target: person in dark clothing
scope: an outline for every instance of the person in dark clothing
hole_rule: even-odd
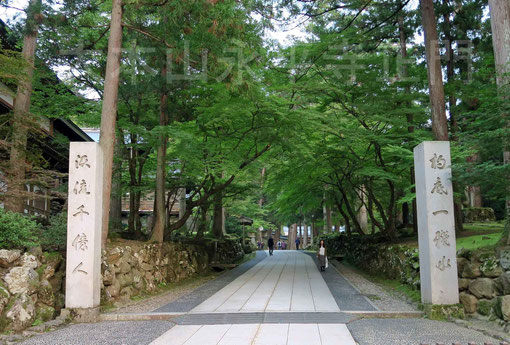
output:
[[[274,241],[272,237],[271,236],[268,240],[269,253],[271,257],[273,255]]]
[[[299,238],[295,240],[296,248],[296,250],[299,250],[299,247],[301,242]]]

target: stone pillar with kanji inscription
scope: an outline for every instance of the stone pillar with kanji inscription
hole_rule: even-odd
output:
[[[103,157],[101,149],[98,143],[88,142],[72,142],[70,146],[68,205],[67,245],[66,288],[66,309],[90,310],[98,307],[100,303],[101,263],[101,245],[102,205]]]
[[[458,304],[459,299],[457,269],[453,195],[450,146],[448,141],[431,141],[422,143],[414,149],[418,227],[421,293],[423,303],[443,305]]]

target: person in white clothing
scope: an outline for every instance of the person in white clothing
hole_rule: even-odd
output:
[[[317,255],[320,267],[320,271],[324,271],[325,270],[326,262],[326,258],[327,256],[324,240],[321,240],[319,244],[318,252]]]

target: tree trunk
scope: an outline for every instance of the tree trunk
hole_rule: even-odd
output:
[[[207,218],[208,204],[205,203],[200,206],[200,221],[197,229],[197,233],[196,238],[199,239],[203,238],[204,235],[207,230]],[[243,233],[244,231],[244,225],[243,227]]]
[[[369,215],[371,219],[371,222],[377,226],[381,232],[384,230],[388,229],[388,225],[389,223],[385,213],[384,208],[381,203],[375,196],[372,189],[372,183],[371,183],[367,186],[368,198],[374,203],[371,205],[375,205],[375,207],[379,213],[379,215],[382,219],[383,223],[382,225],[376,218],[373,212],[373,206],[367,208]]]
[[[432,129],[437,141],[448,141],[448,126],[445,107],[445,99],[441,65],[439,50],[438,37],[434,6],[433,0],[420,0],[425,41],[430,100],[431,106]]]
[[[367,211],[371,216],[373,213],[373,202],[371,198],[368,199]],[[376,232],[376,224],[374,221],[372,215],[371,218],[371,233],[373,236]],[[416,220],[415,221],[416,223]]]
[[[131,233],[135,233],[136,229],[135,218],[135,212],[136,214],[135,207],[135,193],[131,190],[130,189],[129,198],[129,206],[128,225],[128,231]]]
[[[493,38],[493,43],[496,67],[497,75],[497,81],[498,89],[502,98],[506,101],[510,101],[510,11],[510,2],[507,0],[489,0],[489,4],[491,17],[491,23]],[[506,231],[507,233],[506,244],[510,245],[510,180],[507,184],[506,215]],[[510,139],[507,135],[503,140],[504,160],[505,165],[510,164]],[[507,130],[510,126],[510,122],[508,118],[508,113],[503,113]]]
[[[455,229],[456,235],[460,235],[459,234],[464,231],[463,222],[464,221],[463,217],[462,206],[460,202],[454,202],[454,211]]]
[[[447,59],[447,79],[448,83],[454,83],[455,67],[454,54],[453,49],[450,19],[450,13],[445,13],[443,16],[445,27],[446,49]],[[450,125],[453,141],[457,141],[457,135],[456,137],[458,127],[455,113],[457,100],[454,92],[450,92],[448,99],[450,116]],[[455,228],[457,234],[463,231],[463,227],[462,206],[459,202],[454,200],[454,206]],[[458,192],[458,184],[454,182],[453,186],[454,192]],[[443,5],[448,7],[448,1],[443,0]]]
[[[222,207],[222,233],[224,237],[227,233],[226,232],[226,216],[227,216],[226,212],[226,208],[224,207]],[[193,227],[192,228],[193,230]]]
[[[399,32],[400,36],[401,54],[402,60],[407,59],[407,37],[405,31],[404,18],[401,14],[398,18]],[[412,203],[413,225],[413,231],[416,235],[418,233],[417,218],[417,208],[416,199],[414,199]],[[412,134],[415,130],[414,121],[414,117],[411,112],[406,115],[408,126],[408,133]],[[411,185],[415,186],[415,181],[414,166],[411,166],[410,173]],[[402,77],[407,79],[408,75],[407,65],[403,63],[402,70]],[[408,95],[411,92],[409,84],[405,86],[405,91]],[[412,188],[412,193],[416,193],[415,187]],[[409,217],[408,212],[403,215]]]
[[[471,186],[469,187],[470,199],[470,206],[473,207],[483,207],[483,203],[480,186]]]
[[[468,186],[467,189],[467,195],[468,203],[467,203],[469,207],[482,207],[483,205],[482,199],[481,190],[480,186]],[[479,160],[479,155],[480,154],[476,153],[471,156],[467,157],[466,161],[469,163],[476,164]]]
[[[112,5],[112,11],[106,70],[104,87],[102,111],[101,116],[100,143],[103,154],[103,206],[102,229],[102,247],[105,248],[108,233],[109,217],[113,159],[114,149],[116,117],[117,111],[118,93],[120,74],[120,65],[122,42],[122,0],[113,0]]]
[[[25,75],[21,79],[18,85],[11,124],[12,126],[12,133],[10,154],[8,188],[8,197],[5,204],[6,210],[20,213],[24,213],[25,176],[26,162],[27,137],[29,124],[33,122],[31,120],[30,110],[35,57],[35,53],[37,45],[38,27],[38,18],[41,8],[41,0],[31,0],[27,9],[27,16],[25,28],[26,31],[23,43],[22,56],[25,63],[24,71]]]
[[[331,233],[332,231],[332,219],[331,208],[327,203],[326,208],[326,215],[327,229],[327,233]]]
[[[114,159],[113,173],[112,186],[110,206],[110,229],[117,231],[122,231],[122,154],[123,150],[121,141],[123,141],[122,132],[118,130],[116,139],[114,152],[116,159]]]
[[[450,13],[446,12],[448,13],[444,13],[443,18],[445,26],[445,30],[447,67],[447,79],[448,83],[452,83],[454,81],[455,69],[455,64],[453,46],[453,41],[454,39],[451,32],[451,28]],[[449,109],[450,121],[450,125],[452,136],[452,140],[456,140],[456,136],[458,129],[457,118],[455,113],[457,100],[455,96],[455,92],[450,92],[450,94],[448,97]],[[443,0],[443,4],[445,7],[449,5],[447,0]]]
[[[325,203],[324,202],[322,209],[323,207],[323,232],[326,233],[327,233],[327,212]]]
[[[337,203],[343,202],[345,203],[346,209],[349,216],[354,225],[355,230],[359,233],[363,234],[361,227],[358,221],[355,213],[351,206],[346,193],[344,190],[339,188],[339,190],[342,195],[342,200]]]
[[[165,204],[166,161],[167,138],[166,134],[161,134],[159,138],[159,144],[157,154],[156,181],[155,205],[156,217],[153,232],[151,237],[151,241],[162,243],[164,239],[167,212]],[[168,100],[168,94],[164,85],[161,95],[160,102],[160,115],[159,124],[162,128],[167,125],[168,116],[167,112]],[[165,62],[160,72],[165,86],[166,85],[164,80],[167,74],[167,67]]]
[[[266,172],[266,168],[264,166],[261,171],[261,176],[260,189],[262,192],[265,179]],[[259,207],[262,208],[262,207],[264,203],[264,196],[261,191],[261,195],[258,202]]]
[[[364,233],[368,233],[368,221],[367,210],[365,204],[365,196],[363,192],[364,186],[362,186],[360,191],[358,193],[360,200],[361,198],[362,204],[360,208],[359,207],[357,218],[360,225],[361,229]]]
[[[141,230],[142,230],[142,226],[140,214],[141,200],[142,194],[140,191],[136,191],[138,192],[135,192],[135,209],[136,211],[134,215],[135,225],[135,238],[140,240],[145,237],[144,236],[144,235]]]
[[[213,234],[215,238],[219,239],[223,237],[223,200],[222,191],[219,191],[214,194],[213,227]]]
[[[302,224],[300,220],[299,222],[298,228],[299,230],[298,237],[300,241],[301,245],[303,243],[302,234]]]
[[[308,226],[305,220],[305,224],[303,226],[303,248],[306,248],[308,244]]]
[[[391,237],[396,237],[396,210],[395,203],[396,205],[395,190],[395,186],[393,182],[389,180],[387,180],[390,190],[390,198],[388,207],[387,211],[388,215],[388,222],[387,229],[386,229]]]
[[[186,188],[180,188],[178,192],[179,208],[179,219],[182,219],[184,216],[186,212],[187,207],[186,202]]]
[[[141,180],[141,173],[143,170],[143,164],[144,160],[139,159],[139,153],[137,149],[133,148],[129,160],[129,173],[130,177],[129,194],[129,213],[128,224],[129,232],[133,234],[133,238],[140,239],[144,237],[144,235],[141,231],[141,222],[139,213],[140,207],[141,193],[139,189]],[[131,138],[132,143],[136,143],[136,136],[132,135]]]
[[[343,209],[342,204],[336,197],[335,201],[339,212],[342,216],[344,219],[345,225],[345,229],[348,236],[350,237],[352,233],[351,229],[351,225],[349,217],[345,211]]]
[[[297,224],[292,224],[289,229],[288,242],[288,248],[291,250],[296,250],[296,245],[295,241],[297,237]]]

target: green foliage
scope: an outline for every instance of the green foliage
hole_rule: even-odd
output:
[[[40,243],[44,250],[57,251],[64,250],[66,246],[67,240],[67,212],[63,212],[56,215],[51,216],[49,220],[49,224],[43,230],[40,239]]]
[[[37,245],[37,234],[40,227],[35,221],[21,214],[10,212],[0,208],[0,248],[5,249],[26,249]]]
[[[419,290],[420,284],[419,267],[419,249],[403,245],[394,245],[384,243],[384,238],[357,236],[348,237],[344,235],[321,235],[318,240],[324,239],[329,256],[342,256],[348,262],[372,274],[378,275],[398,281],[411,287],[412,289]]]
[[[118,148],[115,161],[118,185],[114,194],[128,195],[135,209],[139,200],[154,194],[157,147],[166,147],[166,190],[174,195],[185,187],[188,192],[188,206],[195,220],[211,209],[214,197],[220,194],[227,213],[227,233],[240,236],[242,230],[234,218],[244,216],[254,219],[253,228],[273,229],[299,222],[323,226],[323,207],[333,209],[332,223],[345,225],[349,233],[362,233],[356,216],[362,206],[367,207],[371,231],[395,238],[400,228],[407,227],[396,216],[403,206],[410,206],[415,198],[412,179],[413,148],[422,141],[432,139],[423,42],[419,41],[420,13],[396,0],[361,4],[359,0],[333,1],[281,1],[276,4],[265,0],[185,1],[172,0],[160,2],[125,2],[123,14],[123,62],[121,68],[118,107]],[[453,75],[448,74],[445,93],[454,100],[450,106],[454,178],[460,192],[467,186],[481,186],[486,204],[494,209],[498,219],[502,219],[509,167],[502,163],[503,142],[508,134],[503,121],[509,105],[498,97],[486,0],[467,0],[454,6],[446,2],[437,6],[439,37],[473,41],[471,56],[465,58],[462,43],[454,44]],[[52,118],[70,118],[82,125],[98,127],[106,63],[111,2],[66,0],[57,9],[45,3],[39,35],[38,61],[31,108],[34,113]],[[284,48],[272,42],[263,42],[263,33],[274,19],[283,23],[302,15],[306,17],[309,37]],[[15,83],[22,67],[16,54],[6,50],[0,53],[0,79]],[[148,233],[132,210],[128,231],[143,237]],[[53,225],[46,232],[63,240],[63,220],[52,220]],[[34,165],[47,165],[38,151],[31,156]],[[68,71],[59,82],[49,69]],[[338,240],[332,237],[326,239],[335,253]],[[68,143],[57,136],[53,144],[64,146]],[[0,134],[8,138],[9,126],[4,126]],[[252,17],[253,12],[263,15],[259,22]],[[160,114],[167,114],[166,123],[160,123]],[[193,236],[184,227],[182,236]],[[75,97],[73,93],[84,95],[91,99]],[[268,172],[262,177],[259,171],[263,168]],[[456,193],[459,202],[464,193]],[[16,30],[19,38],[24,31]]]
[[[21,53],[2,49],[0,52],[0,81],[9,86],[14,86],[23,76],[23,69],[25,66],[22,59],[20,58],[20,54]],[[2,43],[0,40],[0,46]],[[6,92],[2,89],[1,91]]]
[[[489,300],[479,300],[478,303],[477,311],[480,315],[489,316],[493,313],[497,303]]]
[[[456,304],[454,305],[425,305],[424,311],[425,311],[427,317],[432,320],[440,320],[440,321],[456,319],[464,319],[465,315],[464,308],[462,304]]]
[[[462,237],[457,239],[457,249],[475,250],[476,249],[491,248],[498,244],[501,238],[501,233],[493,233],[491,234],[481,235],[466,237]]]
[[[227,234],[233,235],[239,237],[239,239],[242,235],[243,230],[243,226],[239,223],[239,219],[231,216],[232,217],[227,217],[225,220],[225,226]],[[248,232],[248,230],[245,226],[245,231],[246,235]]]
[[[404,284],[403,285],[401,281],[393,279],[389,279],[382,274],[374,272],[368,273],[365,270],[356,272],[362,275],[367,279],[377,284],[379,284],[394,290],[406,296],[412,301],[416,303],[421,303],[421,295],[420,291],[410,285]],[[344,261],[344,265],[350,266],[350,264]]]

